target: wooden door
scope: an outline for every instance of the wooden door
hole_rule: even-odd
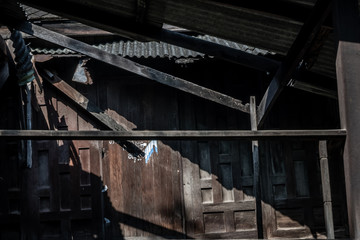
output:
[[[253,196],[253,172],[250,142],[228,141],[183,141],[181,150],[183,157],[183,172],[184,194],[186,225],[186,231],[188,235],[197,238],[257,238],[257,231],[255,211],[255,200]],[[186,129],[198,129],[202,130],[211,129],[233,129],[239,127],[237,121],[237,116],[230,112],[219,111],[220,115],[216,114],[218,109],[213,109],[212,106],[199,104],[195,109],[188,106],[194,106],[190,99],[186,97],[182,112],[183,120],[181,128]]]

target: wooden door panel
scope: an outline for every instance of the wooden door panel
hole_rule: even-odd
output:
[[[251,145],[247,143],[235,141],[197,141],[199,142],[182,143],[182,147],[183,155],[187,157],[183,159],[183,172],[185,208],[188,235],[197,238],[257,238],[257,229],[255,211],[255,203],[253,195],[253,174],[251,152]],[[232,117],[224,115],[218,119],[210,114],[214,111],[206,105],[195,109],[182,109],[183,117],[182,126],[186,129],[192,129],[194,128],[202,130],[211,129],[225,129],[230,126],[234,125]]]

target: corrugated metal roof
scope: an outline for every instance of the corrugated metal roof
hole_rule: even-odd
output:
[[[27,17],[30,21],[45,20],[64,19],[56,15],[46,12],[21,4],[22,7]]]
[[[128,41],[117,41],[115,42],[110,42],[94,45],[93,46],[110,53],[118,55],[125,57],[150,58],[148,57],[154,58],[158,57],[163,58],[198,57],[204,57],[204,54],[169,44],[162,42],[150,42]],[[206,35],[200,36],[198,38],[226,46],[249,53],[256,55],[262,55],[271,54],[270,52],[256,48],[226,40]],[[31,48],[32,54],[47,54],[56,55],[75,54],[75,52],[71,50],[64,48],[51,49],[43,48]]]

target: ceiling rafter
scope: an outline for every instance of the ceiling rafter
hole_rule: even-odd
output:
[[[258,127],[260,128],[263,126],[265,119],[279,95],[291,79],[295,71],[299,66],[304,57],[313,44],[313,41],[316,37],[323,23],[327,17],[330,12],[331,8],[331,1],[327,0],[318,0],[313,8],[313,10],[307,22],[305,22],[298,35],[288,52],[287,56],[281,66],[276,73],[269,85],[259,105],[257,114],[258,118]]]

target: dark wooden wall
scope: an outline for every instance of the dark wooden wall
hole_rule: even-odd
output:
[[[22,192],[22,174],[21,167],[22,165],[21,156],[18,156],[20,144],[18,141],[12,141],[0,140],[0,234],[0,239],[19,239],[21,230],[21,215],[22,210],[21,205],[21,200],[24,196]],[[1,113],[0,122],[1,128],[15,129],[19,128],[19,116],[16,110],[19,106],[18,95],[20,93],[17,88],[15,80],[13,78],[14,82],[8,81],[0,90],[0,97],[1,101],[0,108]]]
[[[0,235],[0,239],[19,239],[21,234],[44,239],[76,239],[144,237],[149,238],[157,236],[177,238],[257,238],[257,227],[253,186],[253,171],[250,141],[173,141],[169,142],[153,141],[158,146],[149,157],[135,156],[113,141],[37,141],[34,145],[34,165],[32,169],[21,170],[16,160],[13,166],[8,160],[17,158],[7,143],[3,142],[0,146],[6,153],[1,159],[1,208],[1,229],[10,229]],[[250,129],[249,116],[161,85],[92,60],[87,65],[94,84],[86,85],[70,82],[78,59],[61,58],[51,60],[45,66],[56,70],[61,77],[117,121],[135,130]],[[325,231],[321,193],[320,174],[316,142],[300,142],[295,140],[284,142],[260,142],[263,225],[265,237],[305,237],[314,238],[324,236]],[[264,74],[246,70],[236,66],[213,60],[199,60],[187,65],[178,65],[166,59],[136,59],[143,63],[233,96],[248,103],[250,95],[261,96],[268,80]],[[268,128],[283,129],[338,128],[336,101],[290,89],[280,99],[270,116]],[[91,117],[46,83],[42,93],[35,89],[36,100],[34,118],[36,128],[65,130],[102,129]],[[346,236],[346,215],[344,198],[341,153],[341,144],[330,143],[330,167],[333,192],[335,226],[338,236]],[[2,104],[3,112],[15,118],[11,101],[3,100],[7,104]],[[150,145],[150,141],[133,141],[134,145],[143,150]],[[15,209],[14,198],[24,205],[23,210],[12,211],[9,204]],[[6,121],[2,118],[1,128],[13,128]],[[23,228],[26,221],[32,224],[33,228]],[[2,178],[16,187],[2,184]],[[108,190],[102,194],[101,189],[106,185]],[[18,189],[18,193],[13,194],[10,189]],[[21,215],[30,217],[21,221]],[[24,177],[23,183],[18,182]]]

